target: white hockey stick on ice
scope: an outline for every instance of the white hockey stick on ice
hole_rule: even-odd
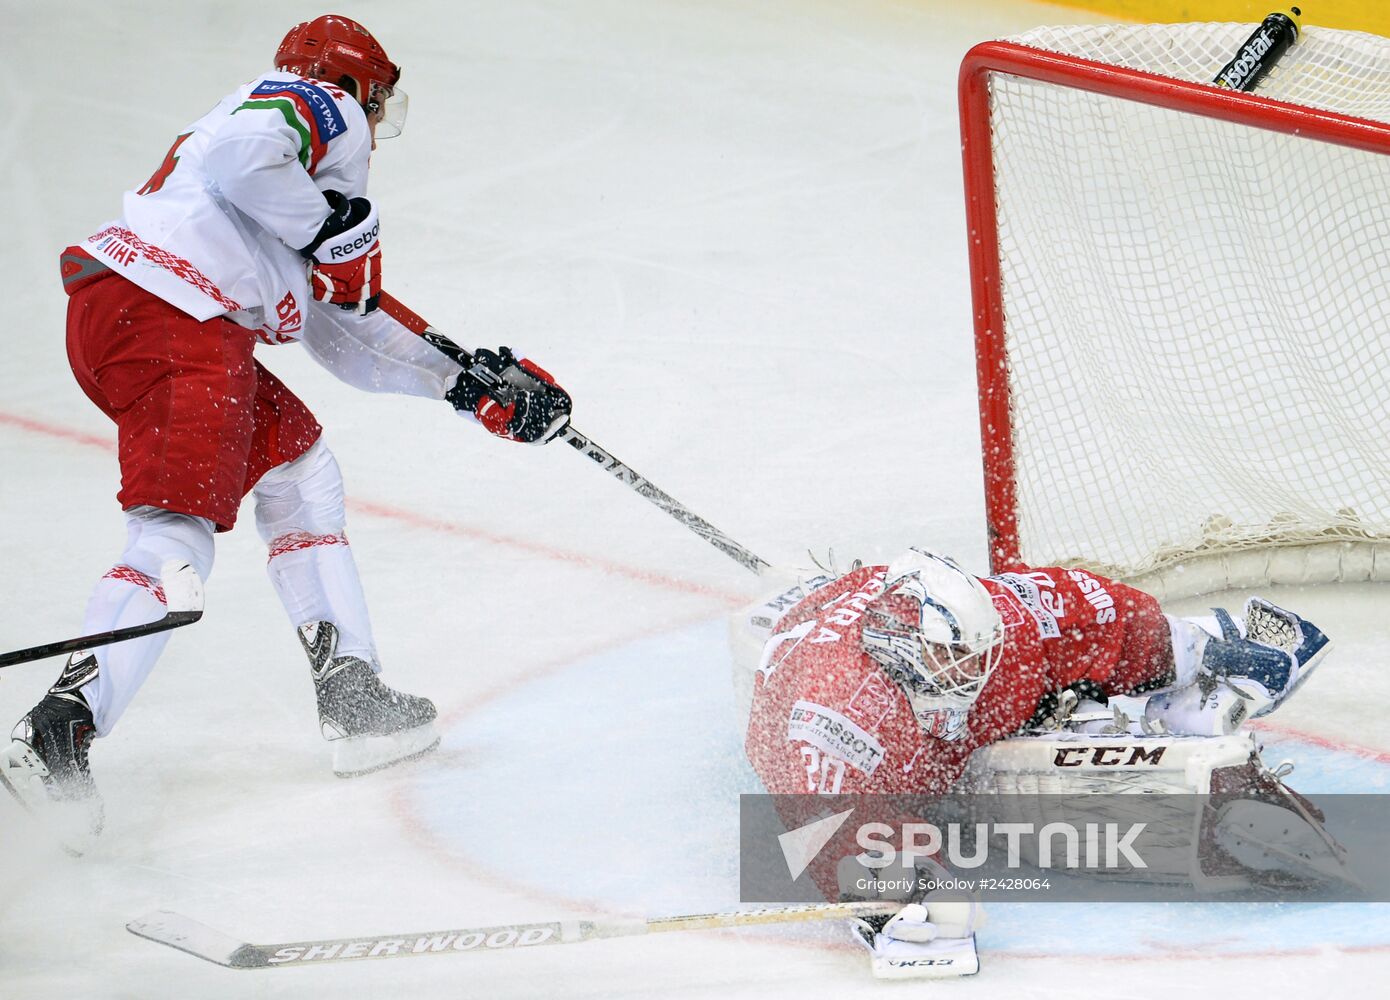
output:
[[[356,960],[415,957],[424,955],[511,950],[543,945],[579,943],[593,940],[658,933],[825,920],[894,913],[902,906],[896,902],[856,902],[773,907],[721,913],[607,921],[571,920],[401,934],[265,944],[243,942],[182,915],[166,910],[155,911],[126,925],[129,932],[225,967],[237,969],[279,968]]]
[[[558,436],[573,448],[753,573],[761,575],[771,568],[767,562],[697,515],[586,436],[570,425]],[[472,365],[472,356],[391,295],[383,292],[380,297],[380,308],[454,361],[467,368]]]
[[[0,668],[31,661],[93,648],[173,629],[197,622],[203,614],[204,598],[203,583],[190,565],[171,561],[162,567],[160,581],[166,602],[167,612],[161,619],[152,622],[0,654]]]

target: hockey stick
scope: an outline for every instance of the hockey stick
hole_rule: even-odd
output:
[[[167,612],[161,619],[151,622],[24,649],[0,655],[0,668],[31,661],[93,648],[158,633],[197,622],[203,615],[204,596],[202,582],[191,565],[171,561],[162,568],[160,580],[165,597]]]
[[[403,958],[454,952],[493,951],[667,932],[738,927],[890,914],[900,909],[901,904],[882,902],[853,902],[777,907],[743,911],[658,918],[604,921],[570,920],[377,936],[262,944],[247,943],[177,913],[160,909],[127,924],[129,932],[228,968],[241,969],[275,968],[365,959]]]
[[[724,553],[755,574],[761,575],[771,567],[768,563],[703,519],[570,425],[559,436],[562,440]],[[383,292],[380,297],[380,308],[464,368],[466,375],[473,362],[472,356],[391,295]]]

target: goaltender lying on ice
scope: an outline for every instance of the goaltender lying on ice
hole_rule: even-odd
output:
[[[1219,890],[1261,884],[1318,883],[1343,878],[1343,851],[1322,827],[1319,813],[1262,764],[1252,738],[1238,731],[1246,720],[1273,712],[1303,683],[1331,647],[1326,635],[1299,616],[1257,597],[1249,599],[1239,620],[1220,608],[1206,618],[1172,618],[1143,591],[1078,569],[1043,568],[978,578],[945,557],[914,548],[888,566],[857,567],[842,575],[817,575],[737,617],[734,629],[736,685],[749,713],[746,753],[769,793],[804,800],[808,811],[782,816],[790,824],[815,818],[815,794],[939,794],[951,791],[1038,792],[1040,778],[1059,794],[1122,790],[1212,795],[1200,858],[1189,847],[1126,869],[1126,877]],[[923,893],[924,879],[898,881],[903,908],[894,916],[854,920],[855,937],[869,949],[874,973],[880,977],[955,976],[979,970],[974,935],[984,919],[978,901],[948,892]],[[834,840],[807,868],[829,898],[875,896],[855,887],[880,881],[853,844],[838,852]],[[1117,751],[1117,735],[1148,766],[1131,768]],[[950,878],[938,858],[922,860],[939,882]]]

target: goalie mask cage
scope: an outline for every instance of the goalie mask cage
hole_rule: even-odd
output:
[[[1207,84],[1250,34],[1250,24],[1178,24],[1050,28],[972,48],[960,71],[960,98],[991,565],[996,572],[1032,565],[1078,565],[1143,586],[1162,597],[1267,583],[1390,579],[1390,66],[1390,41],[1367,34],[1309,28],[1254,94],[1233,93]]]

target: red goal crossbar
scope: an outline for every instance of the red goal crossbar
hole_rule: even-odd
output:
[[[992,139],[990,77],[1003,74],[1382,154],[1390,154],[1390,125],[1360,118],[1006,42],[992,41],[978,44],[966,54],[959,73],[959,101],[976,348],[989,552],[993,571],[1002,572],[1022,567],[1018,526],[1013,435],[998,226],[995,202],[995,170]]]

